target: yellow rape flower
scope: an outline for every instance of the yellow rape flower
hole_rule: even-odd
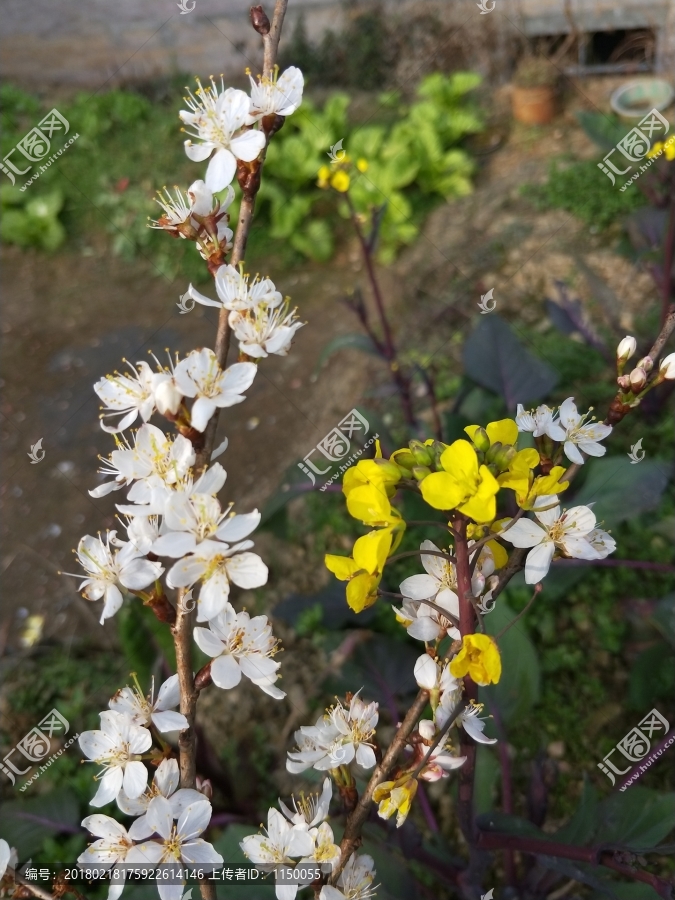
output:
[[[329,554],[325,555],[325,565],[339,580],[348,581],[346,592],[348,605],[357,613],[372,605],[377,600],[377,589],[381,580],[384,565],[392,547],[393,529],[385,528],[371,532],[355,541],[352,558]]]
[[[476,684],[485,685],[499,682],[501,675],[501,661],[499,652],[496,642],[488,635],[479,633],[464,635],[462,649],[451,662],[449,668],[451,674],[457,678],[461,678],[468,674]]]
[[[515,445],[518,438],[518,427],[514,420],[510,419],[502,419],[488,424],[485,429],[487,433],[491,446],[499,442],[503,445]],[[473,440],[475,433],[479,430],[480,426],[476,425],[469,425],[464,430],[469,436]]]
[[[560,480],[566,470],[560,466],[553,467],[548,475],[535,477],[533,471],[540,461],[538,452],[531,447],[518,452],[511,462],[507,471],[499,475],[498,480],[500,487],[508,488],[514,490],[519,507],[532,510],[535,499],[542,495],[557,494],[568,488],[569,482]]]
[[[344,193],[349,189],[350,183],[350,176],[345,170],[339,170],[332,176],[330,184],[336,191]]]
[[[367,170],[369,165],[367,160],[363,158],[359,158],[356,163],[356,166],[359,171],[363,173]]]
[[[468,441],[461,439],[456,441],[443,452],[440,458],[440,463],[444,471],[430,474],[420,484],[423,499],[433,508],[446,510],[454,508],[479,523],[492,521],[496,514],[496,496],[500,485],[485,465],[479,466],[476,451]]]
[[[330,184],[331,175],[333,174],[331,169],[328,165],[324,165],[320,167],[318,173],[318,177],[317,184],[319,188],[325,189],[329,188]]]
[[[396,781],[389,781],[381,783],[375,790],[373,794],[373,801],[379,804],[378,815],[384,819],[388,819],[397,812],[396,826],[401,827],[408,815],[418,787],[418,780],[406,775]]]

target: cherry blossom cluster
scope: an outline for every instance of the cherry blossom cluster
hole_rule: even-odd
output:
[[[95,814],[85,818],[81,824],[97,839],[77,858],[80,865],[109,867],[121,864],[193,863],[218,865],[224,860],[201,836],[211,819],[210,786],[206,782],[204,792],[187,788],[179,789],[179,769],[176,759],[165,758],[166,742],[161,738],[162,734],[178,732],[188,727],[187,718],[175,710],[181,700],[177,675],[173,675],[162,684],[155,699],[154,682],[148,695],[144,695],[137,681],[134,687],[121,688],[109,702],[109,709],[100,713],[100,729],[82,732],[78,740],[85,758],[101,768],[95,777],[100,785],[90,804],[98,808],[115,801],[121,812],[136,819],[128,829],[110,816]],[[158,886],[161,900],[180,900],[182,894],[181,884]],[[124,888],[124,869],[120,869],[121,882],[110,886],[108,900],[117,900]],[[149,786],[146,759],[157,766],[152,782]]]
[[[261,520],[258,510],[239,515],[217,498],[228,476],[216,458],[227,449],[227,438],[203,460],[212,438],[205,433],[217,411],[242,402],[256,375],[259,360],[271,354],[286,355],[301,324],[271,280],[247,275],[225,261],[234,240],[227,213],[236,195],[231,183],[236,176],[245,198],[256,192],[266,144],[302,101],[303,79],[299,70],[291,67],[280,77],[251,81],[251,94],[214,84],[190,94],[181,118],[198,142],[186,141],[185,151],[192,161],[210,160],[204,180],[196,180],[186,192],[164,190],[157,199],[163,214],[151,225],[176,238],[193,241],[215,281],[219,301],[211,301],[190,285],[186,293],[202,304],[228,309],[230,327],[240,343],[239,361],[227,366],[208,348],[195,349],[182,358],[169,356],[168,365],[140,361],[99,380],[93,387],[102,404],[101,427],[114,436],[116,446],[99,469],[103,482],[89,492],[96,499],[124,489],[126,496],[117,506],[121,528],[81,539],[75,553],[84,573],[78,588],[88,601],[102,601],[101,624],[120,610],[126,593],[139,598],[170,626],[197,608],[193,640],[212,659],[194,679],[197,691],[212,683],[225,690],[237,686],[243,675],[276,700],[286,696],[278,687],[277,641],[266,616],[236,610],[230,601],[231,584],[249,591],[267,584],[268,571],[249,538]],[[211,822],[210,784],[180,788],[179,766],[164,735],[188,730],[177,673],[146,696],[137,682],[120,690],[100,717],[100,729],[85,732],[78,738],[84,756],[99,767],[93,807],[115,802],[122,812],[136,818],[128,829],[107,815],[90,815],[82,823],[96,839],[78,860],[82,865],[149,864],[178,862],[219,865],[223,858],[201,836]],[[300,855],[332,861],[337,850],[324,816],[306,824]],[[161,900],[181,900],[182,885],[159,884]],[[150,422],[154,415],[164,417],[173,434]],[[112,884],[108,900],[119,898],[124,884]],[[166,590],[177,592],[171,603]]]

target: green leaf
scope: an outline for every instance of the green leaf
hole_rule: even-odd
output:
[[[578,111],[576,115],[577,120],[588,137],[593,141],[605,152],[611,150],[626,134],[626,126],[615,116],[610,117],[603,113],[596,113],[588,111]]]
[[[675,826],[675,792],[660,792],[637,785],[631,787],[624,793],[613,793],[601,804],[599,810],[599,826],[594,839],[595,843],[613,843],[620,844],[634,850],[648,850],[656,846]]]
[[[0,832],[9,845],[16,847],[20,859],[23,860],[39,851],[45,839],[65,831],[70,832],[80,824],[80,815],[79,802],[75,793],[69,789],[57,789],[46,794],[30,799],[4,803],[0,812]]]
[[[547,836],[535,825],[530,821],[521,817],[504,813],[497,811],[492,811],[477,817],[477,823],[480,829],[484,831],[494,831],[514,835],[533,838],[542,840],[546,840]]]
[[[486,813],[493,809],[495,802],[496,788],[501,776],[500,766],[494,750],[486,745],[478,745],[477,750],[475,784],[473,803],[477,815]]]
[[[509,410],[514,411],[518,403],[526,405],[545,397],[557,383],[558,377],[555,371],[529,351],[516,336],[510,325],[495,313],[483,317],[464,345],[464,366],[466,374],[479,384],[502,396]]]
[[[620,883],[612,881],[608,879],[601,879],[607,886],[611,886],[614,896],[619,900],[662,900],[662,897],[649,885],[642,883]],[[607,895],[605,891],[592,894],[590,900],[603,900]]]
[[[555,832],[555,838],[557,842],[581,846],[587,844],[590,840],[597,827],[598,807],[598,797],[596,788],[589,782],[588,778],[584,777],[582,793],[579,803],[571,819],[563,826]]]
[[[671,593],[662,598],[659,602],[650,620],[654,625],[671,645],[675,646],[675,593]]]
[[[347,349],[356,350],[380,357],[379,352],[368,336],[357,333],[348,333],[350,334],[339,335],[331,341],[323,348],[316,366],[315,372],[319,371],[333,354],[339,351]]]
[[[627,519],[633,519],[641,513],[655,509],[659,504],[671,473],[670,463],[665,460],[653,459],[646,459],[634,466],[626,455],[587,461],[584,467],[587,471],[587,478],[582,488],[574,497],[575,505],[587,505],[594,502],[593,510],[598,520],[611,527]]]
[[[640,710],[654,705],[657,700],[668,702],[675,692],[675,658],[672,647],[665,641],[659,641],[657,644],[642,651],[634,661],[630,671],[629,690],[629,703],[632,708]]]
[[[419,896],[416,885],[409,871],[404,858],[398,853],[393,852],[379,839],[380,831],[371,825],[366,825],[363,830],[364,836],[364,841],[360,852],[371,855],[374,861],[377,875],[376,880],[379,884],[377,895],[378,900],[398,900],[404,896],[408,900],[416,900]]]
[[[328,222],[324,219],[315,219],[309,221],[303,230],[295,231],[289,239],[292,246],[307,257],[318,262],[327,262],[333,254],[333,236]]]
[[[488,711],[493,702],[505,721],[516,721],[529,713],[540,697],[540,669],[536,652],[521,620],[507,631],[499,640],[499,647],[502,663],[502,676],[497,684],[479,688],[480,698],[488,704]],[[487,633],[494,636],[500,632],[517,616],[509,607],[506,600],[503,596],[497,602],[493,611],[483,619]]]

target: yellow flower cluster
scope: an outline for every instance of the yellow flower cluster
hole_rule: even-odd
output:
[[[450,663],[450,673],[458,679],[467,675],[477,684],[486,685],[499,682],[501,675],[501,659],[496,642],[489,635],[478,633],[463,636],[462,648]]]
[[[344,193],[349,189],[351,182],[351,178],[350,171],[352,167],[352,162],[349,156],[345,155],[338,159],[331,165],[323,165],[319,170],[317,184],[319,188],[326,189],[332,188],[340,193]],[[357,170],[362,173],[368,170],[368,161],[360,157],[355,164]]]
[[[408,447],[396,450],[388,460],[384,459],[378,441],[376,458],[363,460],[345,472],[343,490],[350,515],[375,530],[357,540],[351,558],[327,554],[326,565],[339,579],[347,581],[347,599],[350,607],[358,613],[375,602],[386,560],[398,547],[406,526],[400,514],[390,503],[400,484],[417,485],[423,498],[430,507],[447,512],[455,510],[468,518],[468,538],[478,540],[496,529],[497,493],[504,488],[513,490],[519,507],[530,510],[538,496],[560,493],[567,488],[563,467],[555,466],[545,475],[533,474],[541,461],[537,450],[530,448],[517,450],[518,428],[513,419],[501,419],[485,426],[471,425],[464,428],[469,439],[459,439],[448,445],[436,440],[411,441]],[[487,543],[497,568],[502,568],[507,558],[506,551],[494,540]],[[327,179],[331,170],[325,167]]]

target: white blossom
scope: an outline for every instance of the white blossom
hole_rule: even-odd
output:
[[[539,497],[535,503],[534,512],[540,524],[525,518],[519,520],[503,533],[503,538],[519,548],[533,548],[527,555],[525,569],[525,581],[529,584],[539,583],[548,572],[554,553],[558,550],[568,557],[584,559],[599,559],[597,550],[589,543],[588,537],[595,527],[596,519],[591,509],[585,506],[578,506],[562,512],[560,506],[544,509],[556,501],[556,496],[545,496]]]
[[[671,353],[662,359],[659,365],[659,372],[662,377],[668,380],[672,380],[675,379],[675,353]]]
[[[230,593],[230,582],[244,589],[259,588],[267,582],[268,568],[257,554],[245,551],[252,545],[252,541],[243,541],[230,547],[218,541],[207,540],[200,543],[194,553],[180,560],[172,567],[167,576],[167,583],[171,588],[191,587],[196,581],[201,580],[202,584],[198,598],[198,608],[197,621],[203,622],[212,619],[224,610]],[[245,515],[236,518],[245,519]]]
[[[290,348],[295,332],[305,324],[296,319],[294,310],[289,312],[288,302],[275,308],[262,305],[246,313],[235,310],[229,314],[229,324],[240,343],[240,351],[253,358],[261,358],[272,354],[286,356]]]
[[[618,343],[616,354],[617,358],[625,363],[629,359],[635,354],[637,347],[637,343],[635,338],[631,336],[626,336]]]
[[[157,841],[153,840],[138,845],[138,852],[145,863],[175,863],[196,864],[203,867],[208,871],[210,867],[222,865],[224,859],[215,850],[212,845],[199,837],[209,825],[212,813],[212,807],[208,800],[204,799],[189,805],[183,810],[175,825],[171,804],[164,796],[157,796],[150,801],[146,814],[147,825],[161,838]],[[181,900],[183,893],[183,884],[165,884],[160,882],[157,887],[161,900]]]
[[[194,229],[198,231],[202,224],[194,216],[205,217],[212,213],[217,213],[223,217],[217,224],[220,239],[228,231],[226,210],[231,204],[234,198],[234,190],[229,186],[225,199],[214,205],[213,192],[208,188],[203,180],[198,180],[193,183],[185,194],[175,185],[173,197],[165,186],[163,195],[159,192],[156,201],[163,210],[163,214],[158,221],[152,221],[150,227],[164,230],[177,234],[183,239],[187,236],[177,227],[188,223]]]
[[[602,529],[595,528],[586,535],[586,539],[591,545],[596,552],[598,559],[603,559],[610,555],[616,548],[616,542],[610,534]]]
[[[489,744],[497,743],[497,739],[490,739],[483,734],[485,726],[485,719],[479,717],[479,714],[482,710],[483,706],[472,702],[457,716],[457,723],[462,726],[469,736],[478,743]]]
[[[372,857],[368,855],[359,856],[355,854],[350,857],[337,881],[337,887],[327,885],[322,887],[318,900],[369,900],[375,896],[376,886],[372,886],[375,876],[374,862]]]
[[[203,432],[216,408],[229,407],[244,401],[243,392],[249,388],[256,374],[256,365],[248,362],[234,364],[225,370],[220,368],[214,352],[210,349],[194,350],[175,367],[175,379],[179,389],[184,396],[196,398],[191,410],[191,424],[198,431]]]
[[[144,423],[148,421],[155,410],[155,400],[153,390],[153,374],[148,364],[142,361],[137,363],[137,368],[126,362],[133,373],[107,375],[94,384],[94,390],[103,404],[103,408],[110,411],[101,415],[101,426],[106,432],[115,433],[127,429],[140,415]],[[123,416],[116,425],[107,426],[102,419],[117,415]]]
[[[156,700],[154,696],[154,676],[152,680],[152,684],[149,699],[142,693],[137,683],[135,688],[126,687],[118,691],[109,703],[109,708],[124,715],[134,724],[149,727],[151,723],[162,733],[183,730],[189,727],[189,723],[184,715],[172,709],[180,704],[180,690],[178,678],[178,674],[173,674],[161,685]]]
[[[193,789],[178,789],[179,781],[179,770],[177,761],[173,759],[166,759],[161,762],[156,771],[151,784],[142,795],[137,798],[129,798],[123,790],[117,796],[117,804],[122,811],[128,815],[138,817],[131,827],[129,833],[137,840],[142,840],[152,835],[153,831],[146,818],[147,809],[151,801],[157,796],[163,796],[170,802],[174,819],[179,818],[185,808],[191,804],[205,799],[204,795]]]
[[[267,617],[262,615],[251,618],[246,611],[237,613],[230,604],[226,603],[224,610],[208,622],[210,628],[194,627],[194,639],[201,650],[212,658],[211,675],[214,685],[224,689],[231,689],[240,683],[242,673],[266,693],[276,699],[282,699],[286,694],[275,686],[280,665],[271,658],[276,653],[278,641],[274,637]]]
[[[315,726],[303,727],[295,734],[298,739],[298,750],[288,753],[287,769],[292,772],[300,772],[311,766],[320,771],[326,771],[354,761],[365,769],[371,768],[377,763],[371,740],[374,735],[379,716],[377,702],[366,703],[360,699],[358,692],[351,698],[348,709],[339,702],[324,715],[318,719]]]
[[[94,814],[83,819],[81,825],[97,838],[77,859],[78,864],[83,867],[102,867],[107,870],[120,864],[131,864],[142,861],[139,854],[134,852],[135,848],[131,836],[123,825],[111,817],[100,814]],[[123,892],[126,871],[123,865],[119,870],[119,874],[122,880],[120,884],[110,883],[107,900],[117,900]]]
[[[457,756],[450,752],[451,748],[448,744],[447,738],[441,740],[431,752],[419,775],[420,779],[429,782],[434,782],[448,777],[450,771],[462,767],[467,757]],[[418,726],[419,733],[426,741],[433,741],[438,733],[433,720],[422,720]],[[429,751],[421,747],[425,756]]]
[[[100,622],[112,616],[121,608],[123,600],[120,585],[130,590],[142,590],[158,578],[165,571],[161,564],[142,558],[142,553],[131,542],[126,544],[120,550],[112,551],[111,546],[115,539],[116,532],[108,531],[105,543],[100,536],[96,538],[86,534],[80,541],[77,550],[78,560],[88,574],[78,587],[88,601],[105,600]]]
[[[215,278],[215,286],[220,301],[212,300],[199,292],[190,284],[188,291],[188,295],[197,302],[207,306],[223,307],[231,311],[253,310],[262,306],[273,309],[279,306],[283,301],[283,297],[269,278],[261,279],[256,275],[253,281],[249,283],[250,276],[244,274],[229,264],[218,267]]]
[[[79,744],[85,756],[103,767],[97,778],[100,782],[97,792],[89,805],[100,807],[115,799],[122,788],[131,799],[141,796],[146,787],[148,775],[147,769],[138,757],[151,748],[152,739],[149,731],[145,728],[132,724],[127,717],[113,711],[105,711],[100,714],[101,730],[84,731],[79,738]]]
[[[247,119],[247,124],[252,124],[265,116],[277,114],[284,117],[293,114],[301,104],[304,84],[302,72],[296,66],[291,66],[277,79],[260,78],[257,83],[249,74],[251,84],[250,113]]]
[[[447,633],[454,639],[459,638],[459,632],[450,617],[459,618],[459,600],[456,592],[457,582],[456,571],[453,564],[437,556],[422,554],[421,561],[427,574],[413,575],[403,581],[400,586],[400,591],[404,596],[401,609],[394,608],[398,621],[402,623],[412,637],[426,642],[435,640]],[[420,546],[421,550],[440,552],[437,546],[430,540],[424,540]],[[449,615],[446,619],[438,610],[420,601],[429,600],[448,611]]]
[[[318,825],[327,818],[332,794],[332,783],[330,778],[325,778],[322,787],[321,793],[301,794],[299,801],[292,795],[293,811],[279,799],[279,804],[282,812],[292,824],[308,828],[312,828]]]
[[[590,411],[583,416],[579,415],[572,397],[569,397],[561,404],[559,412],[560,424],[565,430],[564,453],[570,461],[579,465],[584,463],[583,453],[595,457],[602,457],[606,452],[606,448],[600,445],[599,441],[607,437],[612,432],[612,426],[597,422],[586,422]]]
[[[155,474],[167,485],[179,482],[184,478],[195,461],[195,453],[191,442],[181,434],[172,439],[164,434],[162,430],[151,424],[144,424],[136,431],[133,449],[127,441],[118,443],[118,449],[111,453],[109,460],[103,460],[108,469],[101,469],[102,474],[115,476],[114,481],[105,483],[88,492],[92,496],[98,498],[132,483],[133,481],[146,479]]]
[[[304,827],[292,825],[277,809],[270,808],[268,814],[266,833],[246,836],[240,843],[243,852],[254,864],[269,865],[294,865],[293,857],[306,857],[314,851],[314,838]],[[276,883],[276,897],[280,900],[294,900],[300,885],[286,885]]]
[[[16,849],[10,847],[6,840],[0,838],[0,880],[3,878],[8,866],[16,867],[18,861],[18,857]]]
[[[195,94],[189,91],[186,101],[191,111],[180,111],[180,119],[193,129],[192,134],[201,142],[194,145],[190,139],[185,142],[185,150],[188,157],[197,162],[205,160],[216,150],[208,165],[205,180],[207,186],[214,192],[219,192],[232,182],[235,175],[238,160],[249,162],[254,161],[265,145],[266,139],[261,131],[243,129],[248,120],[250,105],[249,97],[242,91],[232,88],[225,90],[222,81],[220,91],[213,80],[205,89],[197,79],[199,87]]]
[[[532,432],[534,437],[540,437],[547,434],[553,441],[565,441],[565,432],[554,415],[554,411],[545,405],[541,405],[535,410],[526,412],[521,404],[518,404],[515,419],[519,432]]]

